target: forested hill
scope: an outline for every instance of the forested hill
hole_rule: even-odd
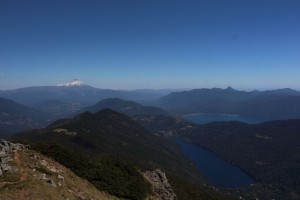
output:
[[[137,123],[127,116],[110,109],[105,109],[94,114],[89,112],[82,113],[71,119],[62,120],[54,123],[45,129],[35,130],[22,133],[15,136],[14,138],[23,139],[32,142],[38,142],[57,143],[75,150],[83,150],[90,153],[113,154],[128,158],[134,160],[138,160],[141,165],[148,163],[165,165],[171,168],[177,165],[178,159],[185,158],[176,152],[176,146],[169,142],[149,133]],[[177,170],[181,171],[179,165]]]
[[[182,200],[201,199],[205,200],[224,199],[233,199],[233,197],[214,191],[210,187],[206,187],[195,167],[183,154],[175,142],[161,138],[150,133],[143,128],[129,117],[109,109],[105,109],[96,113],[85,112],[71,119],[60,120],[43,129],[24,132],[17,135],[12,139],[25,143],[28,142],[37,150],[55,159],[75,172],[77,175],[86,179],[95,185],[98,189],[107,191],[111,194],[122,198],[139,200],[144,199],[150,192],[149,186],[145,180],[141,176],[140,171],[153,170],[158,168],[166,172],[168,178],[178,198]]]
[[[300,128],[300,120],[287,120],[285,121],[273,121],[255,125],[250,125],[238,122],[215,122],[200,126],[197,130],[187,136],[189,140],[196,144],[206,148],[216,153],[216,154],[240,167],[253,176],[260,183],[274,187],[267,189],[261,198],[268,199],[268,194],[266,191],[272,191],[272,197],[280,196],[284,199],[291,199],[300,195]]]
[[[101,100],[97,103],[91,106],[85,108],[80,111],[80,112],[87,111],[92,112],[94,113],[107,108],[112,109],[118,112],[125,114],[129,116],[144,114],[149,115],[167,115],[167,112],[159,108],[151,106],[144,106],[138,103],[132,101],[120,99],[118,98],[110,98],[102,100]]]

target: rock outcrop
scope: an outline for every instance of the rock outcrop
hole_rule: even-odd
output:
[[[9,161],[13,160],[12,159],[12,153],[18,150],[29,148],[29,146],[21,144],[15,143],[17,144],[4,140],[2,140],[0,144],[0,176],[1,176],[6,172],[12,172],[14,167],[10,166]]]
[[[154,199],[161,200],[175,200],[177,199],[176,196],[171,187],[164,172],[163,172],[159,169],[154,170],[156,171],[147,171],[143,173],[144,177],[151,183],[153,191],[156,195],[156,198]]]

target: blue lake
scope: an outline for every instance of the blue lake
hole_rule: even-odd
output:
[[[216,121],[239,121],[250,124],[255,124],[263,122],[262,120],[256,119],[251,118],[238,115],[234,115],[218,114],[191,114],[189,115],[183,115],[182,118],[189,121],[199,124],[203,124]]]
[[[194,161],[206,180],[211,184],[218,187],[227,188],[234,188],[245,187],[255,183],[255,180],[243,171],[237,167],[232,165],[211,152],[207,150],[193,144],[183,139],[177,138],[176,140],[180,145],[182,150],[185,155],[187,155],[190,160]]]

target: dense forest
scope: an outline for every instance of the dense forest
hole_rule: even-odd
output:
[[[80,151],[75,152],[56,144],[51,144],[39,143],[33,146],[34,149],[48,156],[53,158],[60,163],[64,165],[70,169],[76,174],[80,177],[84,178],[90,182],[100,190],[109,192],[109,193],[121,198],[137,200],[141,199],[145,199],[151,192],[150,185],[138,171],[132,163],[128,163],[123,159],[112,156],[91,157],[79,152]]]
[[[262,186],[258,188],[253,188],[248,190],[258,193],[262,187],[266,187],[268,192],[262,195],[262,198],[267,199],[268,193],[272,193],[272,196],[282,196],[283,199],[293,198],[299,195],[300,187],[300,133],[300,120],[287,120],[285,121],[278,121],[268,122],[256,125],[250,125],[239,122],[215,122],[200,126],[196,131],[186,136],[187,139],[200,146],[208,149],[237,166],[238,166],[254,177]]]
[[[105,190],[112,194],[123,198],[134,199],[142,199],[150,193],[149,186],[141,176],[139,171],[154,170],[158,168],[162,169],[167,175],[173,188],[179,199],[232,199],[232,197],[220,192],[215,191],[211,188],[206,186],[194,164],[183,155],[178,146],[174,141],[157,136],[150,133],[130,118],[113,110],[106,109],[94,114],[87,112],[81,114],[71,119],[60,120],[53,123],[45,129],[35,130],[21,133],[13,137],[14,140],[25,143],[30,143],[34,148],[51,157],[68,167],[79,176],[88,180],[101,190]],[[134,185],[139,185],[133,189]]]

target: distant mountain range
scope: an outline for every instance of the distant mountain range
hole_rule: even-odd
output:
[[[197,89],[189,91],[178,92],[174,92],[157,100],[156,105],[174,114],[192,114],[196,113],[213,114],[235,114],[249,117],[264,120],[289,119],[300,118],[300,92],[289,89],[283,89],[267,91],[256,91],[248,92],[235,90],[230,87],[226,89],[221,89],[217,88],[209,89]]]
[[[47,100],[56,100],[65,102],[70,103],[78,103],[88,105],[94,104],[100,100],[108,98],[119,98],[141,102],[150,102],[171,92],[173,90],[131,90],[133,91],[122,90],[100,89],[89,86],[78,80],[73,81],[68,83],[60,84],[57,86],[41,86],[29,87],[11,90],[0,91],[0,97],[11,99],[19,103],[27,105],[35,104]]]
[[[300,119],[300,92],[289,89],[282,89],[266,91],[254,91],[248,92],[235,90],[230,87],[226,89],[215,88],[211,89],[198,89],[187,91],[171,92],[167,90],[144,90],[128,91],[99,89],[91,87],[78,80],[56,86],[47,86],[23,88],[14,90],[0,91],[0,95],[5,99],[12,99],[14,103],[23,104],[18,106],[6,105],[8,101],[1,101],[1,108],[7,111],[1,110],[1,133],[8,135],[29,128],[43,127],[54,120],[61,118],[68,118],[85,111],[96,112],[105,108],[110,108],[122,113],[130,116],[139,115],[179,115],[199,113],[210,114],[232,114],[239,115],[260,121],[280,120],[291,119]],[[132,100],[145,103],[152,106],[145,106],[135,102]],[[168,120],[156,117],[155,121]],[[10,118],[4,113],[9,113],[10,116],[15,116]],[[25,106],[29,111],[24,111]],[[9,108],[12,111],[8,112]]]
[[[124,99],[123,102],[99,102],[101,100],[109,98],[121,98],[141,102],[148,103],[170,92],[169,90],[136,90],[132,91],[118,90],[100,89],[89,86],[76,79],[71,82],[57,85],[58,86],[40,86],[23,88],[12,90],[0,91],[0,98],[4,99],[0,101],[0,136],[6,137],[20,131],[32,128],[40,128],[57,119],[70,117],[82,111],[89,110],[96,112],[106,107],[115,109],[126,114],[132,114],[145,113],[150,114],[159,113],[163,114],[166,111],[152,107],[145,107],[138,104],[134,105],[134,102],[126,102],[127,106]],[[126,110],[124,106],[131,109]],[[97,103],[99,101],[98,105],[93,105]],[[120,106],[119,109],[115,106]]]

